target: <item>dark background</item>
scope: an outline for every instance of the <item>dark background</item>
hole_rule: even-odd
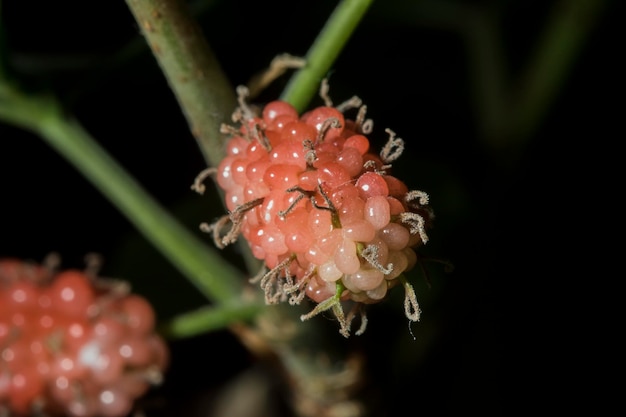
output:
[[[595,152],[616,138],[616,122],[608,104],[618,78],[612,44],[617,35],[617,2],[610,1],[586,38],[555,99],[524,146],[497,152],[487,146],[480,131],[469,68],[470,57],[463,34],[410,10],[402,0],[376,1],[333,67],[330,79],[331,95],[337,103],[357,94],[364,100],[374,121],[374,144],[384,144],[387,126],[408,142],[405,154],[394,165],[394,173],[412,188],[428,191],[437,219],[424,255],[451,259],[456,270],[446,275],[438,264],[429,265],[431,289],[415,270],[411,275],[423,308],[422,322],[408,326],[403,314],[401,294],[370,310],[367,334],[346,341],[334,332],[335,323],[328,320],[331,338],[367,354],[366,394],[373,416],[413,415],[508,415],[529,410],[562,410],[574,387],[586,391],[588,382],[570,353],[590,330],[585,320],[585,296],[572,292],[594,286],[583,270],[601,216],[597,182],[592,179]],[[204,163],[175,100],[151,53],[142,44],[137,26],[124,1],[4,1],[1,6],[10,63],[25,86],[53,88],[85,127],[153,195],[193,231],[223,210],[214,198],[194,194],[189,187]],[[59,252],[66,267],[82,267],[85,253],[96,252],[104,255],[103,275],[128,279],[136,290],[152,299],[161,319],[202,304],[202,298],[78,172],[36,135],[0,123],[0,255],[40,260],[51,251]],[[331,1],[305,2],[214,1],[198,18],[232,85],[244,84],[281,52],[303,56],[337,2]],[[172,344],[172,365],[164,385],[150,394],[145,403],[147,415],[175,415],[202,398],[214,398],[225,383],[258,364],[228,332],[217,332]],[[495,9],[512,84],[523,69],[556,1],[460,1],[463,5]],[[273,100],[289,78],[283,77],[265,91],[259,100]],[[123,60],[120,51],[133,51]]]

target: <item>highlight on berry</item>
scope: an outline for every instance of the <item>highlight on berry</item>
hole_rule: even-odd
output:
[[[287,302],[298,305],[306,296],[317,305],[300,319],[306,320],[324,311],[331,311],[337,319],[343,336],[350,336],[352,320],[359,315],[360,325],[355,334],[363,334],[367,324],[365,305],[381,302],[393,287],[402,286],[405,292],[404,312],[410,321],[419,321],[420,310],[414,289],[403,273],[413,268],[419,260],[415,250],[428,242],[427,230],[432,226],[434,216],[429,204],[428,193],[409,189],[405,183],[391,174],[392,163],[403,154],[405,143],[392,130],[387,129],[388,141],[377,154],[372,150],[367,135],[372,132],[374,122],[366,117],[367,108],[357,96],[334,106],[328,94],[328,83],[324,80],[319,93],[325,104],[300,115],[289,103],[278,100],[270,102],[257,113],[247,102],[249,91],[244,85],[237,88],[238,106],[231,117],[236,126],[223,125],[221,131],[229,136],[225,157],[218,166],[201,172],[192,186],[199,194],[205,191],[204,181],[211,176],[224,192],[228,213],[211,224],[203,223],[201,229],[211,234],[217,248],[224,248],[243,236],[255,257],[264,261],[264,268],[250,281],[260,283],[267,303]],[[356,114],[353,119],[345,115],[350,111]]]
[[[161,380],[169,359],[168,347],[162,338],[154,332],[155,314],[147,299],[131,292],[127,283],[97,277],[97,269],[91,261],[84,270],[74,269],[58,270],[58,257],[52,255],[41,264],[10,258],[0,259],[0,416],[17,416],[124,417],[135,409],[135,401]]]

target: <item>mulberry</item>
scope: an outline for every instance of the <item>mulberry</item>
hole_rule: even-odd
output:
[[[51,268],[14,259],[1,259],[0,264],[0,415],[28,416],[34,415],[85,417],[121,417],[129,414],[136,398],[144,394],[151,385],[160,381],[170,356],[166,344],[154,331],[155,316],[151,305],[141,296],[130,293],[126,285],[111,285],[109,281],[94,278],[86,271],[72,269],[56,272]]]
[[[414,290],[402,274],[415,266],[417,259],[415,249],[428,242],[427,232],[434,218],[426,192],[409,190],[405,183],[390,174],[391,165],[404,151],[404,141],[387,128],[388,141],[379,153],[372,152],[367,135],[372,131],[372,121],[366,118],[366,107],[357,96],[335,107],[326,93],[327,84],[321,94],[326,103],[301,115],[289,103],[279,100],[268,103],[258,115],[246,102],[249,90],[241,86],[237,89],[239,105],[232,117],[237,126],[224,125],[221,130],[230,136],[225,157],[217,167],[206,170],[198,176],[192,188],[201,193],[205,190],[202,181],[212,174],[224,194],[228,213],[212,224],[203,223],[200,228],[212,234],[217,247],[224,248],[243,235],[255,257],[264,261],[264,270],[251,281],[259,282],[268,303],[287,301],[296,305],[306,296],[318,305],[301,319],[306,320],[325,310],[331,310],[339,321],[341,334],[348,338],[352,319],[360,313],[361,325],[355,334],[362,334],[367,323],[363,306],[382,301],[392,287],[401,283],[406,290],[405,311],[408,318],[417,322],[420,312]],[[356,118],[350,119],[343,114],[356,108]],[[346,316],[343,307],[350,300],[353,306]]]

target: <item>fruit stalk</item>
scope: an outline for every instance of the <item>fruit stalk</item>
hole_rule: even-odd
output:
[[[339,3],[310,48],[306,56],[306,66],[294,74],[280,98],[290,103],[301,113],[317,92],[318,86],[345,45],[371,4],[373,0],[347,0]]]

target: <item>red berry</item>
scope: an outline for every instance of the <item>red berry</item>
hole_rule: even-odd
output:
[[[89,306],[93,304],[95,297],[94,291],[92,285],[87,277],[83,272],[76,270],[70,270],[59,273],[56,277],[49,290],[50,299],[55,310],[64,315],[75,317],[85,315]]]
[[[293,121],[285,125],[281,131],[281,144],[284,142],[292,143],[295,145],[295,149],[299,149],[301,151],[304,141],[315,141],[318,133],[317,129],[314,126],[308,125],[299,121]],[[302,157],[298,158],[298,162],[303,162]]]
[[[375,195],[375,196],[368,198],[365,204],[364,209],[365,219],[374,226],[377,231],[389,224],[391,218],[390,215],[390,207],[386,196],[382,195]]]
[[[293,140],[284,140],[270,151],[269,157],[272,164],[287,164],[294,165],[302,171],[306,168],[305,151],[301,141]],[[295,131],[294,136],[300,136],[300,132]]]
[[[139,336],[133,337],[131,336],[123,340],[117,345],[118,353],[124,360],[129,367],[145,367],[150,365],[154,357],[154,353],[152,347],[146,342],[144,337]]]
[[[337,155],[337,163],[343,167],[350,177],[355,177],[362,171],[363,167],[363,159],[358,149],[344,146],[344,147]]]
[[[226,151],[227,155],[236,156],[240,156],[244,155],[248,146],[249,142],[242,137],[237,136],[233,138],[228,142]]]
[[[4,305],[6,309],[11,309],[14,311],[26,311],[35,307],[38,303],[39,291],[35,285],[28,281],[19,281],[11,285],[9,289],[3,293],[0,299],[0,303]]]
[[[309,125],[314,126],[317,131],[321,132],[323,127],[327,128],[326,134],[324,136],[324,141],[331,141],[337,137],[342,133],[345,123],[343,114],[335,108],[323,106],[325,107],[319,107],[307,113],[306,117],[302,118],[305,123]]]
[[[100,348],[94,361],[89,364],[92,380],[101,385],[113,384],[122,374],[124,370],[125,362],[124,358],[119,353],[117,346],[112,346],[105,349]]]
[[[154,310],[145,298],[136,294],[132,294],[122,299],[121,313],[125,315],[126,324],[129,330],[139,335],[145,335],[150,333],[154,330],[155,318]]]
[[[350,148],[354,148],[358,151],[360,155],[364,155],[368,152],[370,144],[368,139],[365,136],[358,134],[349,137],[345,140],[344,145],[344,149]]]
[[[403,272],[416,264],[415,248],[427,240],[426,231],[432,220],[429,209],[422,206],[424,193],[410,192],[405,183],[390,174],[391,163],[400,155],[405,143],[388,129],[389,141],[380,154],[372,153],[367,135],[371,130],[371,121],[365,118],[365,107],[360,107],[356,121],[346,118],[339,108],[323,106],[312,109],[299,116],[291,105],[282,101],[269,102],[263,109],[260,120],[241,102],[241,127],[227,145],[228,155],[218,166],[217,182],[225,192],[227,210],[241,214],[229,234],[242,234],[248,242],[254,256],[263,260],[270,271],[262,283],[269,303],[283,298],[298,303],[304,294],[327,309],[332,308],[342,323],[342,334],[347,334],[349,325],[340,310],[339,300],[350,300],[366,304],[382,301]],[[244,152],[242,138],[250,142]],[[223,247],[221,236],[215,243]],[[407,316],[415,316],[407,310]]]
[[[358,189],[361,196],[364,200],[370,197],[377,196],[388,196],[389,190],[387,183],[382,176],[376,173],[372,172],[366,172],[357,179],[356,186]]]
[[[298,118],[298,114],[296,110],[292,105],[288,103],[283,101],[278,100],[272,102],[265,106],[262,113],[264,121],[269,125],[270,122],[274,121],[277,117],[281,116],[292,119],[294,120]]]
[[[148,389],[146,374],[164,370],[168,363],[167,345],[154,331],[155,318],[153,309],[146,299],[135,294],[120,294],[110,287],[99,286],[81,270],[67,270],[55,274],[33,265],[21,265],[14,260],[0,261],[0,391],[0,411],[8,410],[16,415],[30,415],[31,411],[39,410],[48,416],[123,417],[131,411],[134,400]]]
[[[50,373],[51,378],[65,377],[71,380],[82,378],[87,372],[88,368],[80,360],[76,355],[75,352],[69,351],[63,351],[56,354],[52,359]]]
[[[227,157],[221,161],[218,167],[218,171],[217,182],[220,187],[225,190],[229,190],[233,188],[236,183],[232,175],[232,163],[236,158],[235,156]]]
[[[89,340],[97,343],[101,347],[107,347],[118,344],[126,335],[127,331],[127,327],[123,321],[112,314],[108,314],[106,315],[102,315],[92,322],[90,328],[91,330]],[[117,303],[113,305],[117,308],[113,311],[118,311],[119,307]]]
[[[101,391],[98,396],[99,414],[105,417],[115,417],[127,415],[132,409],[132,400],[125,391],[117,387],[110,387]]]

